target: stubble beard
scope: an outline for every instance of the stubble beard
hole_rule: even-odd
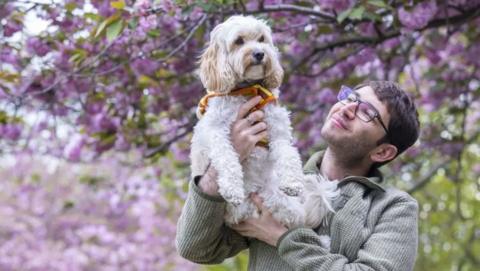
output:
[[[321,134],[328,146],[328,147],[336,157],[337,162],[341,163],[344,167],[348,168],[357,166],[360,162],[364,160],[368,153],[372,148],[372,146],[369,146],[367,142],[361,140],[361,137],[353,138],[343,137],[339,137],[329,131],[325,128],[321,130]]]

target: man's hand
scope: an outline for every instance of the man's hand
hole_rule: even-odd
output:
[[[238,112],[236,120],[233,123],[231,129],[231,139],[233,146],[239,155],[240,162],[242,162],[248,157],[255,146],[255,144],[262,139],[267,137],[267,126],[265,122],[261,121],[264,116],[264,112],[259,110],[253,112],[249,114],[247,113],[262,100],[260,96],[256,96],[241,106]]]
[[[267,208],[263,206],[263,202],[261,198],[256,194],[252,192],[251,198],[254,203],[257,207],[261,215],[257,218],[249,218],[242,222],[238,224],[232,226],[232,230],[233,229],[242,235],[248,237],[252,237],[262,241],[270,245],[276,247],[278,240],[288,229],[279,222],[275,220],[270,212]]]
[[[205,193],[212,196],[219,196],[220,194],[218,191],[218,184],[216,180],[218,176],[217,171],[212,167],[214,166],[209,165],[205,173],[201,178],[198,184],[199,188]]]

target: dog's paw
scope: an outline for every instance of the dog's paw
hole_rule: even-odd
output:
[[[291,183],[281,184],[280,186],[280,190],[284,192],[286,195],[291,196],[300,196],[303,192],[304,187],[302,183],[298,182],[289,182]]]
[[[235,206],[237,206],[246,201],[246,197],[247,198],[243,189],[234,189],[231,187],[226,187],[220,186],[219,191],[220,195],[225,199],[225,201]]]
[[[241,203],[245,201],[246,198],[243,196],[231,194],[228,194],[223,196],[226,201],[236,207],[240,205]]]

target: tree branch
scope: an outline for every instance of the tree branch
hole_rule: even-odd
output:
[[[408,189],[407,190],[408,193],[411,194],[419,190],[429,183],[433,178],[432,177],[436,174],[439,169],[444,167],[445,165],[449,163],[449,159],[446,159],[441,162],[428,171],[428,173],[423,176],[414,186]]]
[[[171,139],[153,148],[146,150],[145,155],[144,153],[144,158],[150,158],[154,156],[155,154],[159,153],[164,152],[174,143],[178,140],[189,134],[189,133],[193,131],[194,121],[193,123],[194,117],[191,118],[191,120],[185,128],[185,131],[177,135]]]
[[[190,40],[198,28],[205,22],[208,17],[204,14],[197,23],[195,23],[193,27],[191,27],[187,36],[183,42],[173,50],[166,56],[160,59],[157,59],[157,61],[162,62],[166,60],[176,54],[180,50],[185,47],[186,43]],[[112,72],[116,70],[126,64],[142,56],[142,53],[122,61],[113,67],[105,71],[99,72],[94,74],[84,75],[77,75],[83,77],[87,77],[92,75],[97,76],[104,75]],[[158,46],[156,49],[158,49],[174,40],[185,33],[183,31],[170,38]]]
[[[321,75],[335,66],[339,63],[344,61],[348,59],[350,56],[355,55],[356,55],[366,47],[359,47],[354,50],[338,58],[336,58],[333,62],[328,65],[324,67],[319,71],[314,73],[304,74],[300,74],[300,76],[311,77],[316,77],[320,75]],[[299,66],[303,65],[305,63],[299,63]]]
[[[278,4],[276,5],[265,5],[261,6],[258,10],[246,11],[245,10],[244,14],[257,14],[261,13],[280,12],[284,11],[288,12],[292,12],[302,14],[309,15],[321,18],[326,20],[330,22],[336,22],[336,18],[334,15],[324,12],[310,8],[296,5],[286,4]],[[232,10],[224,13],[222,13],[226,15],[230,15],[238,13],[236,10]]]
[[[316,54],[322,51],[336,48],[351,44],[378,44],[384,41],[401,35],[401,31],[397,29],[381,34],[376,34],[378,35],[373,37],[369,37],[358,35],[353,35],[340,38],[332,42],[323,44],[315,48],[310,55],[301,60],[301,62],[312,57]],[[460,24],[470,20],[480,15],[480,6],[472,8],[461,14],[455,16],[433,20],[429,23],[423,28],[416,31],[421,32],[428,29],[433,28],[439,27],[447,25],[451,25]]]

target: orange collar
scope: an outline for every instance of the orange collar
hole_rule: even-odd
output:
[[[267,104],[271,102],[276,102],[275,96],[267,89],[258,84],[249,87],[237,89],[229,93],[218,93],[210,92],[201,99],[198,106],[197,115],[199,118],[205,114],[208,104],[208,99],[212,97],[223,96],[243,96],[252,97],[257,95],[262,97],[262,100],[253,108],[249,111],[252,112],[258,110],[262,108]],[[265,137],[264,139],[260,140],[256,145],[267,148],[268,150],[268,141]]]
[[[198,111],[202,117],[206,111],[208,104],[208,99],[212,97],[223,96],[243,96],[252,97],[257,95],[262,97],[262,99],[250,112],[258,110],[262,108],[267,104],[271,102],[276,102],[275,96],[267,89],[256,83],[255,85],[244,88],[237,89],[229,93],[218,93],[210,92],[201,99],[198,106]]]

